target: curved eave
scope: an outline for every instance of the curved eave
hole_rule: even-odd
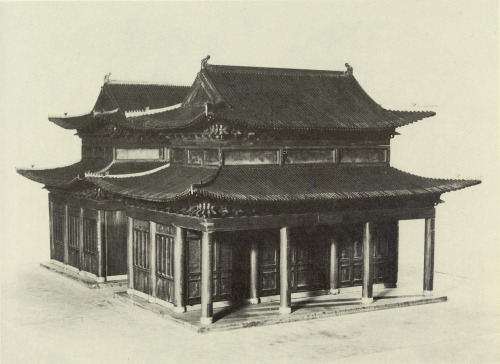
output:
[[[92,113],[83,115],[63,117],[51,116],[48,117],[48,120],[61,127],[65,129],[80,129],[87,126],[91,122],[93,117]]]

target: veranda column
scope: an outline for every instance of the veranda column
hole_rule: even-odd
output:
[[[334,236],[330,241],[330,294],[339,294],[339,277],[338,254],[338,238]]]
[[[97,210],[97,227],[96,231],[97,239],[97,251],[98,269],[98,273],[97,282],[104,282],[104,252],[103,239],[103,234],[102,227],[103,229],[104,210]]]
[[[212,258],[213,254],[213,232],[202,232],[201,253],[201,316],[200,320],[201,324],[211,324],[213,321],[213,298],[212,294],[213,270],[213,262]]]
[[[183,228],[179,227],[175,227],[174,248],[174,308],[174,312],[182,313],[186,311],[185,294],[185,238],[185,232]]]
[[[363,226],[363,275],[362,298],[362,304],[369,304],[373,302],[373,290],[372,267],[372,248],[373,226],[373,222],[365,222]]]
[[[283,227],[280,231],[280,303],[279,312],[282,314],[287,314],[291,313],[291,302],[290,279],[289,254],[290,245],[289,238],[289,227]]]
[[[149,290],[150,294],[149,301],[154,303],[156,295],[156,226],[157,226],[155,222],[150,222],[149,230],[150,250],[150,254],[149,258],[150,262],[149,266],[150,268],[149,273],[150,271],[150,288]]]
[[[64,264],[68,264],[68,256],[69,252],[68,241],[68,205],[64,205],[64,216],[63,237],[63,242],[64,256],[63,258]]]
[[[258,242],[253,241],[251,244],[250,253],[250,304],[256,304],[260,303],[258,288],[259,274],[259,246]]]
[[[425,235],[424,258],[424,270],[423,293],[425,295],[432,295],[433,287],[434,265],[434,257],[435,235],[435,218],[425,218]]]
[[[131,294],[134,287],[134,281],[133,258],[133,218],[129,217],[127,219],[127,252],[128,284],[128,288],[127,293]]]

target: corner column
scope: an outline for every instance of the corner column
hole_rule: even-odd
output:
[[[284,227],[280,229],[280,301],[279,314],[291,314],[291,302],[290,279],[290,273],[289,260],[290,250],[289,231],[289,227]]]
[[[260,302],[258,287],[259,275],[259,242],[252,241],[250,249],[250,304],[259,304]]]
[[[432,295],[433,288],[434,266],[434,257],[435,235],[435,218],[425,218],[425,235],[424,258],[424,269],[423,292],[424,295]]]
[[[150,287],[149,291],[150,293],[149,302],[155,302],[156,294],[156,288],[157,290],[156,283],[156,230],[157,224],[150,221],[149,226],[150,253],[150,258],[149,256],[150,262]]]
[[[133,258],[133,218],[129,217],[127,219],[127,257],[128,279],[128,288],[127,293],[131,294],[134,287],[134,281]]]
[[[186,312],[185,293],[185,232],[183,228],[175,226],[174,249],[174,312],[181,313]]]
[[[373,303],[373,289],[372,266],[372,249],[373,227],[373,222],[365,222],[363,226],[363,274],[362,297],[362,304],[369,304]]]
[[[330,294],[339,294],[339,276],[338,253],[338,238],[335,236],[330,239]]]
[[[205,232],[202,233],[201,250],[201,315],[200,320],[201,324],[208,325],[213,323],[213,297],[212,293],[213,277],[213,232]]]

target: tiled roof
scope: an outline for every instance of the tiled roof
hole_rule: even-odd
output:
[[[167,112],[155,114],[154,118],[143,116],[133,118],[135,124],[158,129],[169,129],[185,127],[203,119],[198,111],[203,104],[218,105],[211,109],[215,117],[252,128],[273,129],[356,130],[389,129],[405,125],[436,114],[431,111],[396,111],[385,109],[375,102],[363,89],[354,77],[338,71],[305,70],[207,65],[198,74],[194,83],[184,101],[182,113]],[[192,118],[186,118],[189,114],[188,109],[193,109]]]
[[[417,176],[388,166],[368,166],[342,165],[338,166],[322,165],[314,166],[310,165],[304,166],[264,166],[254,167],[246,166],[224,167],[213,182],[198,190],[200,194],[217,198],[230,199],[245,201],[285,201],[318,200],[337,200],[378,197],[401,196],[442,193],[460,189],[480,183],[480,181],[470,180],[435,179]]]
[[[218,169],[173,165],[157,172],[138,177],[116,178],[87,178],[91,182],[108,191],[134,198],[155,201],[166,201],[179,198],[189,194],[211,197],[217,199],[254,202],[279,202],[317,200],[336,200],[433,194],[440,194],[481,183],[476,180],[431,179],[413,175],[388,166],[334,166],[330,165],[302,166],[231,166]]]
[[[138,199],[153,201],[166,201],[179,198],[189,194],[192,190],[192,186],[206,182],[212,179],[217,173],[217,168],[203,168],[184,165],[172,165],[153,173],[134,177],[116,178],[112,176],[102,177],[96,177],[88,176],[86,179],[105,190],[121,195]]]
[[[189,90],[189,86],[181,86],[153,84],[113,81],[109,81],[103,85],[101,92],[95,105],[93,110],[100,111],[108,111],[118,108],[123,111],[142,111],[148,109],[156,109],[174,105],[181,103]]]
[[[102,170],[108,166],[111,162],[110,160],[94,159],[89,159],[87,160],[82,160],[74,164],[67,166],[49,169],[17,169],[17,172],[23,176],[36,182],[42,183],[49,186],[59,187],[66,186],[70,184],[77,179],[82,178],[85,172],[97,172]]]

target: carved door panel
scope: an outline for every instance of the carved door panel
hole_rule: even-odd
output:
[[[362,284],[363,274],[363,259],[362,236],[362,227],[358,225],[344,226],[340,235],[339,274],[340,286],[342,287],[357,286]]]
[[[390,276],[391,276],[393,260],[393,253],[391,250],[394,240],[394,224],[388,223],[380,223],[375,226],[375,232],[373,241],[372,252],[373,250],[372,261],[373,266],[372,273],[373,283],[386,283]]]
[[[188,230],[186,233],[187,253],[187,295],[189,304],[193,304],[200,303],[201,297],[201,235],[196,232]]]
[[[60,262],[64,262],[64,238],[65,220],[65,216],[64,207],[65,206],[53,203],[52,229],[53,245],[53,250],[51,258]]]
[[[79,215],[76,215],[70,212],[68,215],[67,225],[68,223],[68,264],[76,268],[80,268],[79,245],[80,247],[79,236],[79,222],[80,220]]]
[[[234,280],[233,269],[233,264],[234,260],[233,253],[233,242],[220,240],[216,235],[214,243],[212,260],[213,268],[213,280],[212,285],[213,301],[230,300],[233,294],[233,284]],[[201,235],[193,231],[188,231],[186,237],[188,248],[187,266],[188,286],[188,304],[196,304],[201,302]]]
[[[149,231],[149,222],[134,219],[133,234],[133,271],[134,289],[149,295],[151,294],[150,279],[150,270],[152,265],[150,261],[150,253],[151,245]]]
[[[309,291],[327,288],[329,283],[328,276],[328,250],[324,241],[320,240],[320,236],[315,231],[295,230],[291,237],[292,242],[291,261],[291,292]]]
[[[260,283],[260,296],[270,296],[279,294],[279,237],[277,233],[269,232],[263,232],[260,236],[260,244],[259,248],[260,254],[260,265],[259,269]]]

